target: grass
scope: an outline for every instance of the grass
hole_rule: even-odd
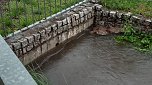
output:
[[[6,36],[8,34],[20,29],[29,25],[44,18],[56,13],[70,6],[71,6],[80,1],[81,0],[10,0],[9,5],[8,2],[3,4],[4,5],[0,5],[3,7],[3,13],[0,18],[0,33],[2,36]]]
[[[145,52],[151,53],[152,51],[152,34],[147,32],[148,33],[137,30],[135,30],[135,29],[131,24],[125,23],[123,29],[124,34],[119,36],[115,37],[116,42],[119,44],[127,45],[125,44],[127,43],[131,44],[134,48],[140,51]]]
[[[38,85],[49,85],[48,80],[45,76],[44,74],[43,76],[43,73],[37,71],[32,69],[29,65],[28,68],[27,68],[32,77]]]
[[[131,12],[134,14],[140,14],[146,17],[151,18],[152,18],[152,0],[102,0],[100,1],[102,5],[110,9],[116,10],[120,10],[124,11]]]

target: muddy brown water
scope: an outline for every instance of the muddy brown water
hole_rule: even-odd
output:
[[[97,36],[86,34],[80,38],[75,40],[70,43],[67,44],[63,51],[62,51],[56,55],[55,55],[43,65],[43,69],[42,69],[45,75],[48,79],[49,81],[49,85],[152,85],[152,60],[151,55],[141,53],[128,46],[117,46],[114,40],[115,35],[103,36]]]

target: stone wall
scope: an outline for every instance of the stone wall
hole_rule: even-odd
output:
[[[59,16],[55,16],[54,18],[46,20],[44,20],[44,22],[39,23],[25,30],[23,28],[21,32],[15,34],[15,35],[8,38],[6,40],[14,52],[19,58],[23,63],[24,65],[28,64],[42,55],[55,47],[59,44],[62,43],[68,39],[69,39],[86,29],[93,24],[94,18],[94,14],[95,14],[94,10],[95,8],[95,4],[91,3],[85,3],[81,5],[74,8],[69,11],[66,12]]]
[[[95,21],[96,25],[103,26],[109,26],[118,27],[122,27],[123,24],[127,21],[129,21],[133,26],[139,30],[146,31],[152,31],[152,19],[148,19],[140,15],[135,15],[129,12],[128,13],[124,12],[116,11],[112,11],[108,9],[106,9],[103,7],[101,6],[103,5],[98,5],[97,7],[96,5],[95,14],[95,19],[96,19]]]

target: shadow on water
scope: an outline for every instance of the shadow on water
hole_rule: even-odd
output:
[[[115,35],[103,36],[96,36],[87,34],[67,44],[63,50],[57,54],[52,56],[51,59],[48,54],[46,57],[49,57],[50,59],[42,66],[42,70],[49,80],[53,85],[151,85],[152,83],[152,65],[151,67],[152,63],[151,55],[141,53],[137,51],[130,47],[124,46],[118,46],[113,39]]]

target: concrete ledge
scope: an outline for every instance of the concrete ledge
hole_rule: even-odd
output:
[[[10,48],[3,38],[0,35],[0,49],[1,47],[0,52],[1,56],[0,57],[0,77],[2,80],[4,84],[5,85],[37,85],[35,81],[34,81],[32,77],[25,68],[17,57],[14,53]]]

